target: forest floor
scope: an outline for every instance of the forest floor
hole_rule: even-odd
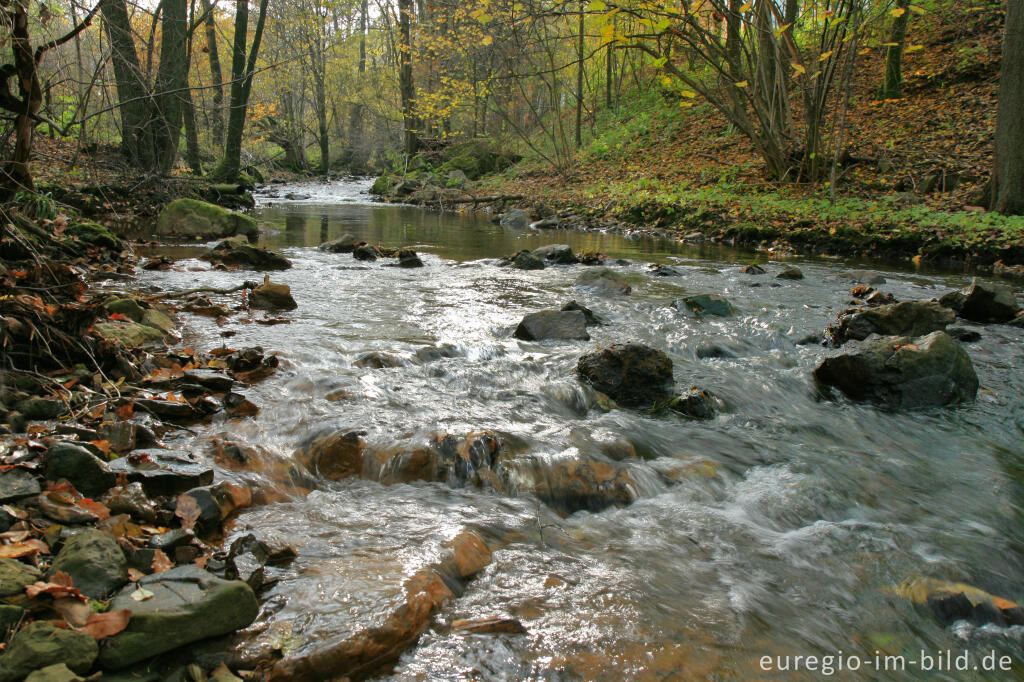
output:
[[[955,24],[933,16],[911,29],[911,42],[924,46],[905,54],[903,98],[883,101],[876,96],[883,70],[884,51],[879,48],[860,58],[850,100],[842,151],[846,161],[839,169],[834,202],[827,184],[784,184],[767,179],[764,164],[751,147],[709,104],[681,109],[679,100],[655,90],[591,121],[592,140],[578,151],[570,168],[560,174],[535,154],[502,174],[485,179],[482,191],[524,196],[536,217],[559,213],[655,228],[754,245],[784,245],[798,250],[988,264],[1001,259],[1007,263],[1024,263],[1024,218],[985,213],[982,196],[992,163],[1003,20],[998,11],[979,11],[970,22]]]

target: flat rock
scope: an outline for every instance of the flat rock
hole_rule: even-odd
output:
[[[955,315],[952,310],[935,301],[906,301],[857,311],[841,316],[835,338],[841,343],[848,339],[862,340],[873,334],[885,336],[902,336],[917,337],[936,331],[941,331],[954,321]]]
[[[0,682],[15,682],[23,679],[32,672],[56,664],[64,664],[71,670],[77,673],[87,673],[98,655],[98,643],[92,636],[69,629],[56,628],[53,624],[47,621],[35,621],[20,629],[12,639],[0,660]]]
[[[193,421],[203,417],[188,402],[167,400],[156,398],[136,398],[134,402],[135,408],[149,413],[159,418],[170,421],[183,422]]]
[[[107,464],[80,445],[69,443],[56,443],[48,449],[44,457],[46,479],[53,481],[63,478],[68,480],[80,493],[89,497],[97,498],[115,484],[116,477],[110,470]]]
[[[26,497],[37,494],[41,491],[41,487],[33,474],[24,469],[14,468],[4,471],[0,471],[0,504],[14,501]]]
[[[564,311],[549,310],[526,314],[513,333],[516,338],[529,341],[554,340],[589,340],[590,336],[586,331],[587,321],[586,317],[582,311]]]
[[[131,458],[124,457],[113,460],[109,463],[110,470],[116,475],[126,475],[128,482],[140,482],[147,495],[154,496],[176,495],[196,487],[207,485],[213,482],[214,472],[212,468],[193,460],[186,451],[174,451],[155,449],[147,449],[134,451]],[[133,464],[131,459],[137,460],[139,464]]]
[[[226,634],[247,626],[257,617],[259,606],[253,590],[243,581],[221,579],[194,565],[185,565],[145,577],[137,585],[129,585],[113,599],[110,609],[114,611],[127,609],[133,612],[127,629],[107,639],[99,661],[104,669],[119,669],[192,642]],[[151,593],[152,597],[139,601],[131,597],[138,587]]]
[[[74,586],[81,590],[83,594],[93,599],[103,599],[127,581],[127,563],[125,555],[112,535],[95,529],[85,529],[69,537],[55,559],[48,574],[51,578],[56,572],[61,571],[70,575]]]
[[[128,347],[138,347],[158,344],[162,341],[164,334],[159,329],[139,323],[126,321],[96,322],[92,328],[95,333],[105,340],[119,342]]]
[[[214,247],[200,255],[200,259],[213,263],[219,263],[226,266],[257,270],[283,270],[291,268],[291,262],[282,256],[269,250],[251,245],[242,238],[230,238],[222,241]]]
[[[820,384],[835,387],[853,400],[872,401],[902,408],[932,407],[973,400],[978,390],[978,379],[970,359],[965,350],[944,332],[938,331],[917,338],[872,336],[865,340],[851,343],[842,354],[827,358],[815,368],[814,375]]]
[[[234,380],[230,377],[214,369],[198,368],[194,369],[189,369],[184,371],[184,378],[212,391],[221,392],[230,390],[234,384]]]

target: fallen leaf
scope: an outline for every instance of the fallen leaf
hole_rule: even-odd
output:
[[[162,550],[157,549],[154,553],[154,557],[151,566],[154,573],[158,573],[166,571],[174,567],[174,564]]]
[[[94,440],[89,442],[106,455],[109,455],[111,452],[111,443],[107,440],[104,439],[100,440]]]
[[[137,569],[133,568],[128,568],[128,575],[129,581],[133,582],[137,582],[143,578],[147,575]]]
[[[93,613],[87,601],[73,597],[61,597],[54,600],[53,608],[63,616],[68,625],[75,627],[80,627],[85,625],[89,617]]]
[[[110,510],[106,505],[98,501],[88,498],[83,498],[77,501],[77,506],[82,509],[96,515],[99,520],[110,518]]]
[[[95,613],[89,616],[84,626],[76,628],[79,632],[90,635],[99,640],[118,633],[126,629],[131,617],[131,610],[124,610],[101,613]]]
[[[120,419],[124,420],[128,420],[132,418],[134,412],[133,403],[124,403],[116,409],[116,414]]]
[[[181,519],[182,528],[188,530],[193,528],[201,515],[201,512],[195,499],[190,495],[183,493],[177,499],[175,511],[175,515]]]
[[[155,596],[154,593],[143,588],[139,588],[132,592],[130,596],[133,600],[140,602],[147,600]]]
[[[25,591],[26,595],[31,599],[43,594],[49,595],[55,599],[68,598],[68,597],[86,601],[87,599],[78,588],[73,587],[71,576],[65,572],[57,571],[49,582],[38,581],[31,585],[26,586]]]
[[[49,546],[45,542],[35,539],[15,543],[0,546],[0,558],[19,558],[38,553],[49,554],[50,552]]]

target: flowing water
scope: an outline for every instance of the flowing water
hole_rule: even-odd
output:
[[[620,457],[635,484],[636,501],[627,506],[562,515],[532,496],[422,482],[385,486],[370,480],[321,481],[309,492],[243,512],[233,530],[295,547],[298,557],[271,592],[245,646],[297,655],[377,623],[398,600],[403,580],[436,557],[442,542],[469,527],[505,538],[490,565],[438,614],[436,621],[390,672],[394,679],[690,680],[821,679],[821,673],[769,674],[760,667],[761,656],[902,654],[914,661],[920,650],[965,649],[979,657],[990,649],[1013,656],[1016,671],[989,675],[992,680],[1020,674],[1024,628],[941,624],[891,591],[894,585],[919,576],[966,582],[1010,599],[1024,599],[1024,444],[1024,357],[1020,330],[994,325],[981,328],[982,341],[967,346],[983,387],[975,403],[963,407],[900,413],[816,396],[810,372],[827,351],[795,341],[824,328],[849,301],[848,263],[798,258],[804,281],[774,280],[778,262],[759,277],[739,272],[753,256],[725,249],[583,231],[506,231],[479,216],[443,214],[412,207],[370,204],[363,182],[273,188],[311,195],[299,200],[260,199],[264,245],[281,250],[295,266],[271,278],[289,285],[300,307],[275,326],[188,316],[188,345],[212,349],[228,331],[230,346],[260,345],[279,354],[283,368],[247,393],[264,409],[255,419],[218,421],[200,429],[200,439],[227,438],[260,448],[268,462],[285,463],[301,439],[323,428],[363,429],[367,442],[382,447],[439,432],[494,431],[538,463],[579,456]],[[592,408],[573,373],[578,356],[599,346],[627,340],[653,345],[671,355],[679,387],[700,386],[721,397],[727,407],[712,421]],[[631,261],[615,267],[633,282],[632,296],[601,295],[572,286],[584,266],[554,266],[538,272],[500,268],[494,258],[551,242]],[[510,334],[524,314],[577,300],[609,320],[586,342],[521,342]],[[427,267],[407,270],[319,251],[315,245],[347,232],[371,242],[416,248]],[[881,288],[902,300],[936,297],[968,281],[964,274],[874,268],[889,280]],[[143,273],[143,281],[167,288],[234,285],[249,274],[215,271],[188,259],[177,270]],[[682,294],[721,293],[741,311],[736,317],[696,320],[665,305]],[[456,618],[516,617],[527,634],[466,634],[443,626]],[[984,672],[924,673],[909,662],[905,673],[871,669],[836,672],[839,679],[974,679]],[[405,360],[399,367],[368,369],[352,365],[366,351],[388,352]],[[654,277],[646,273],[649,262],[671,263],[683,276]],[[452,345],[433,363],[416,360],[417,349]],[[224,469],[223,476],[262,476]]]

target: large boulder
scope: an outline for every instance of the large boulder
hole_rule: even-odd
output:
[[[984,282],[975,278],[967,289],[945,295],[940,299],[940,303],[952,307],[961,318],[978,322],[1010,322],[1015,318],[1020,310],[1012,289],[1005,284]]]
[[[83,594],[93,599],[102,599],[127,582],[127,562],[124,553],[113,536],[95,529],[87,529],[79,532],[69,538],[54,560],[50,570],[49,578],[59,572],[64,572],[71,576],[74,586],[81,590]]]
[[[257,617],[259,606],[251,587],[241,580],[223,580],[196,566],[189,564],[142,578],[137,585],[129,585],[114,598],[110,607],[110,611],[129,610],[133,613],[127,628],[106,641],[98,663],[105,669],[120,669],[192,642],[226,634],[247,626]],[[152,595],[138,601],[132,595],[139,588]]]
[[[872,336],[865,340],[851,343],[843,353],[824,359],[814,371],[815,378],[822,385],[834,387],[854,400],[878,402],[895,407],[908,408],[938,406],[973,400],[978,390],[978,379],[970,359],[965,350],[943,331],[936,331],[917,338]]]
[[[583,311],[565,311],[547,310],[534,313],[526,314],[513,333],[516,338],[529,341],[552,340],[589,340],[589,335],[586,330],[587,319]]]
[[[19,630],[12,639],[0,660],[0,682],[15,682],[23,679],[35,670],[62,663],[75,673],[87,673],[98,656],[98,642],[93,636],[70,629],[58,628],[48,621],[40,620],[29,624]]]
[[[662,351],[636,343],[615,344],[580,357],[577,366],[577,374],[588,382],[596,390],[607,395],[624,407],[648,407],[659,401],[672,398],[674,385],[671,359]]]
[[[513,208],[505,212],[501,217],[499,223],[501,227],[508,229],[525,229],[530,225],[531,219],[530,214],[525,210],[517,208]]]
[[[154,235],[183,238],[200,238],[206,240],[241,235],[254,242],[258,237],[258,225],[254,219],[241,213],[233,212],[216,205],[192,199],[179,199],[167,205],[158,216],[154,231]]]
[[[291,262],[282,256],[269,250],[253,246],[241,238],[236,237],[223,240],[213,248],[201,254],[199,258],[215,264],[220,264],[230,267],[259,270],[283,270],[291,268]]]
[[[839,327],[835,334],[835,340],[841,343],[847,340],[862,340],[873,334],[885,336],[900,336],[917,337],[936,331],[942,331],[956,319],[952,310],[935,301],[905,301],[851,312],[842,316],[839,321]]]
[[[601,293],[608,293],[626,295],[631,294],[631,285],[625,277],[608,268],[602,267],[595,267],[584,272],[575,280],[575,286],[589,288]]]
[[[290,286],[268,281],[249,293],[249,303],[251,307],[273,311],[282,310],[286,311],[293,310],[298,307],[290,292]]]

